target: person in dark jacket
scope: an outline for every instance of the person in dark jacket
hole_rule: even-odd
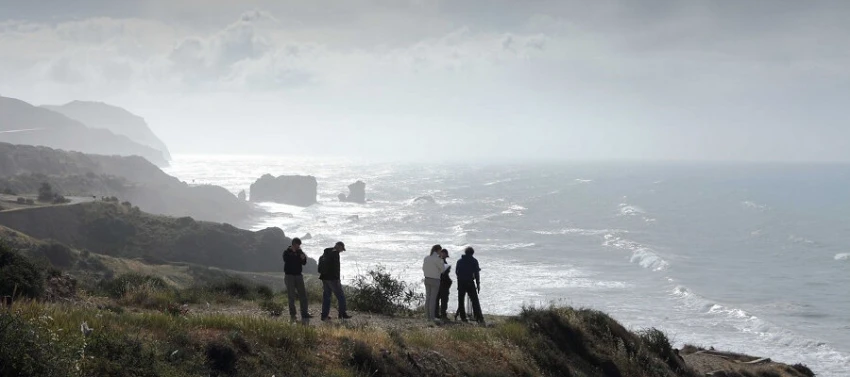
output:
[[[313,317],[308,312],[308,301],[302,271],[303,266],[307,264],[307,256],[301,249],[301,240],[295,237],[292,241],[291,246],[284,251],[283,255],[285,278],[285,282],[289,305],[289,310],[291,318],[296,319],[296,305],[295,307],[296,293],[300,304],[302,319],[308,319]]]
[[[469,295],[473,308],[474,318],[479,324],[484,322],[478,295],[480,292],[480,269],[478,261],[473,256],[475,250],[471,247],[466,247],[464,254],[458,261],[455,269],[458,285],[458,312],[463,322],[467,322],[467,316],[465,308],[465,301],[466,295]]]
[[[434,317],[440,318],[444,321],[448,319],[447,315],[447,311],[450,292],[450,289],[453,282],[450,276],[451,266],[448,266],[445,271],[441,275],[439,292],[438,293],[438,310]],[[445,265],[448,265],[447,259],[449,256],[448,250],[443,249],[440,256],[443,260]]]
[[[319,262],[319,268],[320,278],[323,284],[323,296],[321,318],[322,321],[329,320],[331,297],[331,292],[336,296],[338,303],[338,317],[341,319],[347,319],[351,318],[347,312],[345,295],[341,284],[340,275],[340,253],[345,251],[345,246],[343,242],[337,242],[334,247],[325,249],[324,253]]]

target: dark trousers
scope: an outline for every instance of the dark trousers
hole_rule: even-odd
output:
[[[438,318],[443,318],[447,317],[447,312],[448,304],[450,293],[450,288],[452,284],[452,280],[441,280],[441,282],[438,294],[438,300],[437,311],[434,316]]]
[[[285,282],[289,305],[290,317],[296,317],[296,305],[295,307],[296,295],[300,303],[301,315],[304,319],[308,314],[308,300],[304,280],[302,275],[285,275]]]
[[[481,309],[478,295],[474,281],[468,281],[458,280],[458,313],[463,321],[467,321],[467,316],[465,308],[465,303],[466,295],[468,294],[472,303],[475,320],[479,322],[483,322],[483,315]]]
[[[331,298],[331,292],[336,296],[338,303],[338,312],[340,317],[346,314],[346,301],[343,289],[340,280],[322,280],[323,286],[323,294],[321,318],[323,319],[328,317],[330,312]]]

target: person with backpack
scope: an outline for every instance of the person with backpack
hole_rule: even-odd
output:
[[[471,247],[467,247],[461,259],[457,262],[455,271],[458,283],[458,312],[463,322],[468,322],[465,307],[465,299],[468,294],[472,304],[475,319],[478,323],[483,324],[484,320],[480,305],[478,293],[480,293],[480,269],[478,261],[473,256],[475,250]]]
[[[348,319],[353,318],[347,313],[345,296],[340,278],[340,254],[346,250],[343,242],[337,242],[334,247],[325,249],[323,254],[319,259],[318,263],[319,277],[323,285],[323,294],[321,320],[325,321],[329,320],[331,297],[331,292],[336,296],[338,303],[338,317],[341,319]]]
[[[290,246],[284,251],[282,256],[284,261],[285,283],[288,298],[290,317],[294,320],[296,317],[296,308],[295,304],[296,298],[296,294],[300,305],[302,319],[306,320],[312,318],[308,311],[308,300],[301,268],[307,263],[307,256],[301,249],[301,240],[298,238],[294,238]]]
[[[446,321],[448,320],[447,313],[450,289],[453,282],[450,276],[451,267],[448,263],[447,260],[449,256],[448,250],[442,249],[440,253],[440,256],[443,262],[446,267],[445,271],[441,274],[438,298],[437,312],[435,314],[436,317]]]
[[[439,292],[441,276],[445,270],[445,261],[439,256],[443,248],[439,245],[434,245],[431,249],[430,254],[423,261],[424,282],[426,289],[426,318],[430,321],[437,321],[435,314],[437,311],[437,297]]]

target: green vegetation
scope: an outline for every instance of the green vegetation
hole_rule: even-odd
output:
[[[371,312],[391,316],[411,314],[413,309],[421,304],[424,300],[423,294],[415,292],[413,286],[393,276],[382,266],[378,266],[363,275],[358,275],[352,285],[353,293],[349,301],[352,310]]]
[[[44,293],[45,278],[40,267],[29,258],[10,248],[4,244],[0,242],[0,296],[26,297],[35,298],[41,297]]]
[[[49,183],[43,182],[38,191],[38,201],[43,202],[58,204],[67,203],[71,201],[59,194],[55,192]]]

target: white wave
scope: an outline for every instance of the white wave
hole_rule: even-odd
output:
[[[669,263],[657,254],[650,248],[633,241],[625,240],[613,234],[605,234],[603,245],[620,249],[631,251],[632,255],[630,259],[631,263],[636,263],[645,268],[655,271],[661,271],[669,268]]]
[[[744,201],[740,204],[746,208],[753,209],[761,211],[769,210],[770,209],[768,206],[756,203],[757,202],[749,201]]]
[[[491,186],[499,184],[506,183],[513,181],[515,179],[501,179],[503,180],[498,180],[489,182],[484,184],[484,186]]]
[[[576,182],[580,184],[592,183],[594,181],[590,179],[582,179],[578,178],[580,179],[575,179],[575,183]]]
[[[789,241],[793,243],[812,245],[816,244],[816,242],[806,238],[798,236],[791,234],[793,235],[789,235],[788,240]]]
[[[502,214],[516,215],[521,216],[522,216],[527,208],[520,205],[512,205],[507,209],[502,212]]]
[[[511,244],[496,245],[492,245],[482,246],[481,249],[490,250],[514,250],[534,247],[537,245],[534,243],[509,243]]]
[[[634,216],[638,215],[645,214],[645,211],[639,207],[631,205],[624,203],[622,203],[618,206],[620,206],[620,214],[623,216]]]
[[[607,234],[618,233],[628,233],[628,230],[610,229],[593,229],[571,228],[566,228],[562,229],[548,231],[532,231],[536,234],[547,235],[562,235],[575,234],[585,236],[603,236]]]
[[[841,254],[836,254],[834,258],[836,260],[842,261],[846,261],[850,260],[850,253],[839,253]]]

